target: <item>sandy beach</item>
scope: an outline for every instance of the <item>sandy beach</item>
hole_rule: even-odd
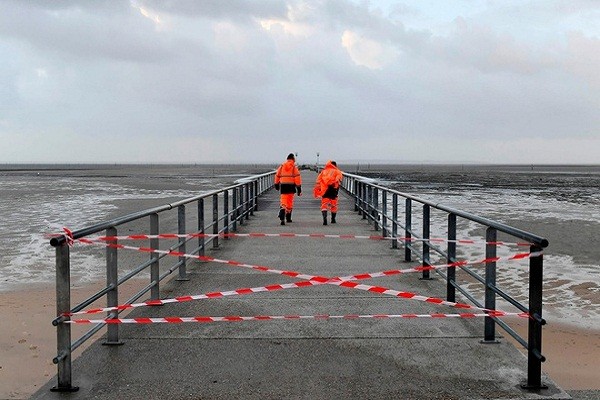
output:
[[[27,398],[56,374],[56,366],[51,362],[56,353],[56,332],[51,322],[55,314],[55,295],[53,286],[40,286],[17,292],[0,293],[0,313],[3,319],[0,330],[0,349],[2,353],[0,364],[0,399],[22,399]],[[562,389],[573,390],[600,389],[600,331],[586,330],[571,326],[553,323],[545,327],[543,333],[543,352],[547,359],[542,368]],[[74,287],[72,293],[73,301],[81,299],[93,290],[99,288],[100,283],[83,287]],[[510,325],[522,335],[526,335],[526,321],[520,319],[510,320]],[[72,337],[76,337],[90,328],[85,326],[74,326]],[[85,344],[74,352],[76,357],[83,352]],[[132,292],[131,288],[124,288],[123,298]],[[498,333],[503,333],[499,328]]]
[[[41,285],[36,287],[16,292],[6,292],[0,293],[0,314],[4,322],[0,325],[0,399],[26,399],[37,390],[57,373],[57,368],[51,361],[56,355],[56,329],[51,323],[56,315],[55,307],[55,288],[50,285]],[[99,283],[78,287],[72,287],[72,298],[73,304],[87,297],[99,289],[103,285]],[[91,327],[73,325],[72,334],[73,339],[78,338]],[[135,292],[131,285],[123,285],[120,289],[120,295],[123,300]],[[84,349],[102,335],[98,335],[75,350],[74,357],[78,356]]]

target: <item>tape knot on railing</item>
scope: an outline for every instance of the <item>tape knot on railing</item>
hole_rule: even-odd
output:
[[[69,247],[72,247],[74,244],[74,239],[73,234],[71,230],[65,227],[63,227],[63,230],[65,233],[66,242]]]

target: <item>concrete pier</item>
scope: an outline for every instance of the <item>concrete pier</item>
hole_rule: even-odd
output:
[[[102,346],[100,338],[73,362],[73,385],[81,387],[76,393],[55,393],[48,390],[57,383],[55,377],[34,395],[35,399],[334,399],[571,399],[569,395],[545,375],[543,381],[549,388],[535,392],[521,390],[520,384],[527,376],[526,358],[502,336],[497,344],[482,344],[483,318],[284,320],[171,324],[121,325],[122,346]],[[429,313],[458,313],[459,309],[326,284],[135,309],[125,317],[205,316],[318,315]],[[220,240],[220,248],[207,250],[207,255],[217,258],[322,276],[332,277],[416,266],[402,261],[402,252],[391,248],[389,241],[318,238],[247,237]],[[278,192],[270,191],[261,198],[253,217],[238,229],[238,233],[326,233],[348,235],[375,235],[373,227],[355,213],[351,199],[341,192],[337,224],[322,225],[319,201],[311,196],[316,174],[303,171],[303,197],[296,197],[292,223],[281,226],[277,217],[279,205]],[[294,282],[300,279],[212,262],[189,262],[189,281],[172,281],[162,287],[161,298],[166,298]],[[389,277],[366,280],[363,283],[444,298],[445,283],[439,279],[419,280],[420,274],[404,274]]]

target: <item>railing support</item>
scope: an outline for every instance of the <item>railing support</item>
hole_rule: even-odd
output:
[[[185,205],[179,205],[178,208],[178,232],[181,236],[186,234],[186,212]],[[181,264],[179,268],[177,281],[189,281],[189,278],[187,277],[186,266],[187,258],[183,256],[179,256],[179,261]],[[179,246],[178,251],[185,254],[187,253],[186,248],[186,237],[179,237]]]
[[[410,239],[412,238],[412,200],[407,198],[405,201],[405,247],[404,245],[405,250],[405,254],[404,258],[406,262],[410,262],[412,259],[412,253],[411,249],[412,243]]]
[[[247,185],[244,185],[245,195],[245,200],[244,213],[246,217],[246,220],[249,220],[251,211],[251,203],[250,188],[249,184],[245,184]]]
[[[542,318],[543,259],[543,255],[541,254],[535,257],[531,257],[529,263],[529,313],[534,318],[529,318],[528,329],[528,365],[527,382],[520,386],[526,389],[534,391],[542,389],[547,389],[547,386],[542,384],[541,379],[541,363],[546,360],[542,355],[542,326],[545,322]],[[542,248],[534,245],[529,248],[531,253],[541,252]]]
[[[392,241],[392,247],[393,249],[397,249],[398,245],[397,237],[398,233],[398,194],[394,193],[392,195],[392,231],[391,235],[394,239]]]
[[[238,196],[238,191],[235,187],[232,191],[232,228],[235,233],[237,230],[238,217],[239,213]]]
[[[423,266],[430,266],[430,241],[429,243],[430,235],[430,206],[426,204],[423,205],[422,228],[423,230],[422,235],[423,241],[422,254]],[[426,280],[431,279],[430,274],[430,270],[423,270],[421,279]]]
[[[362,219],[366,219],[367,217],[369,207],[368,198],[368,191],[369,191],[366,185],[367,184],[361,183],[362,188],[361,192],[362,196],[362,208],[363,210]],[[370,223],[370,220],[366,222]]]
[[[151,292],[151,299],[155,300],[159,299],[160,295],[160,286],[159,282],[160,278],[159,273],[159,255],[154,252],[149,256],[153,261],[150,267],[150,273],[151,275],[150,280],[152,285]],[[159,235],[159,215],[156,213],[150,215],[150,235]],[[150,239],[150,248],[155,250],[159,248],[159,239]]]
[[[379,222],[378,222],[380,218],[379,211],[378,206],[379,208],[379,195],[378,197],[379,192],[378,188],[372,188],[372,199],[371,197],[372,209],[371,213],[373,220],[373,224],[374,230],[378,231],[380,227],[379,226]]]
[[[243,187],[238,187],[237,190],[239,191],[238,202],[238,207],[236,207],[237,211],[236,211],[238,216],[239,222],[239,224],[243,226],[244,224],[244,192]]]
[[[107,241],[106,254],[106,277],[107,287],[111,288],[107,293],[107,307],[114,307],[119,305],[118,278],[118,249],[114,246],[109,246],[118,244],[116,240]],[[106,345],[121,345],[124,343],[119,340],[119,324],[107,324],[107,333],[106,340],[101,344]],[[117,236],[117,229],[113,227],[106,230],[106,236],[111,237]],[[107,318],[118,318],[118,311],[112,311],[108,313]]]
[[[198,220],[197,227],[200,234],[205,234],[205,227],[204,204],[204,198],[198,200],[197,207]],[[203,256],[205,255],[205,246],[206,238],[201,236],[198,239],[198,245],[199,249],[198,251],[198,255]]]
[[[250,215],[254,215],[254,211],[256,206],[255,185],[255,183],[253,182],[248,184],[249,189],[250,193],[251,200],[250,205]]]
[[[382,219],[381,217],[382,236],[385,237],[389,237],[387,221],[388,223],[387,210],[387,191],[383,190],[385,191],[382,191],[382,200],[381,205],[382,207],[381,211]]]
[[[58,368],[58,383],[50,390],[57,392],[75,392],[80,388],[72,386],[72,369],[71,346],[71,324],[63,323],[57,323],[57,356],[54,361]],[[67,243],[63,243],[55,249],[56,256],[56,315],[61,315],[70,312],[71,308],[70,303],[70,251]],[[70,317],[65,317],[66,321]]]
[[[448,240],[447,247],[447,262],[448,264],[456,262],[456,228],[457,219],[456,215],[451,213],[452,214],[448,214],[448,232],[447,236]],[[456,282],[456,267],[450,267],[447,271],[447,301],[452,302],[456,302],[455,288],[456,287],[452,284]]]
[[[360,216],[359,200],[360,196],[359,195],[359,183],[356,179],[352,179],[351,182],[352,188],[352,192],[354,196],[354,210],[358,212]]]
[[[224,190],[223,195],[223,224],[224,232],[223,232],[226,236],[229,232],[229,192]],[[227,235],[224,239],[228,239]]]
[[[488,310],[496,310],[496,293],[490,288],[496,286],[496,261],[486,263],[486,269],[485,280],[486,284],[485,291],[485,308]],[[496,257],[497,251],[495,242],[497,241],[497,231],[493,228],[487,228],[486,233],[486,259],[492,259]],[[498,343],[495,336],[495,321],[490,317],[484,317],[484,338],[482,343]]]
[[[215,235],[212,242],[213,244],[213,249],[219,248],[219,241],[218,237],[219,229],[219,221],[218,198],[218,194],[214,194],[212,197],[212,207],[213,211],[212,216],[212,233]]]

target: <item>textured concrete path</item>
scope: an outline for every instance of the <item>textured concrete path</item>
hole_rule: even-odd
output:
[[[138,325],[121,325],[121,337],[125,344],[117,347],[101,346],[101,338],[74,361],[73,384],[81,388],[77,393],[59,394],[48,391],[57,382],[55,377],[32,397],[38,399],[115,399],[413,399],[570,399],[569,395],[544,376],[548,389],[535,393],[521,390],[519,385],[526,377],[526,358],[502,337],[499,344],[481,344],[483,319],[345,319],[341,320],[292,320]],[[458,309],[330,285],[313,286],[136,309],[128,317],[271,315],[457,313]],[[330,277],[408,267],[417,263],[402,263],[401,251],[391,249],[388,241],[299,238],[234,238],[221,241],[221,247],[206,254],[218,258]],[[303,172],[305,195],[297,198],[292,223],[281,227],[277,218],[278,194],[271,190],[260,200],[259,209],[238,232],[279,232],[367,235],[376,234],[368,223],[355,213],[350,199],[341,194],[338,224],[323,226],[318,201],[311,196],[315,173]],[[192,262],[189,266],[190,282],[173,281],[163,287],[162,298],[293,282],[299,279],[215,263]],[[363,281],[369,284],[431,296],[444,297],[445,283],[439,279],[420,281],[418,273]]]

